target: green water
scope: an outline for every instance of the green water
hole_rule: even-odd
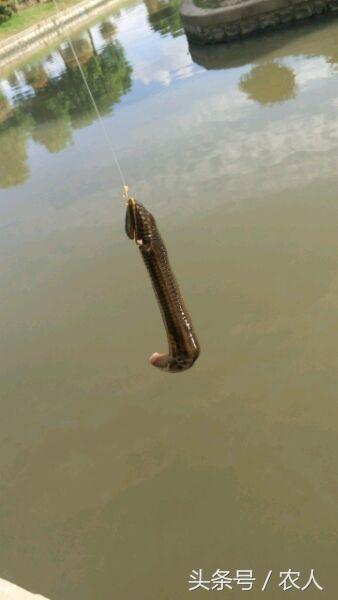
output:
[[[123,232],[124,210],[116,168],[66,43],[1,76],[0,117],[1,307],[0,576],[56,600],[182,600],[193,597],[188,583],[192,570],[202,569],[206,581],[218,570],[253,569],[254,583],[249,599],[294,597],[334,599],[337,595],[337,452],[338,238],[337,234],[338,132],[338,21],[321,21],[228,47],[189,49],[174,5],[147,2],[123,8],[74,38],[77,50],[132,192],[155,214],[200,339],[202,354],[192,370],[182,375],[165,375],[147,364],[150,353],[166,350],[166,339],[155,299],[137,250]],[[298,587],[305,586],[312,568],[324,592],[311,585],[305,590],[282,591],[280,571],[299,571]],[[225,597],[240,599],[244,593],[235,581],[231,589],[222,590]],[[261,588],[270,569],[271,579],[264,593]],[[196,590],[197,598],[209,592]]]

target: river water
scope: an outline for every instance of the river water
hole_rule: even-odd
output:
[[[191,597],[191,571],[202,569],[209,593],[217,594],[217,569],[230,572],[224,595],[241,599],[244,587],[236,570],[254,571],[250,599],[261,598],[264,581],[272,570],[263,598],[284,598],[281,572],[290,569],[300,574],[293,592],[310,599],[336,597],[337,487],[338,206],[338,21],[317,21],[238,44],[208,49],[188,46],[175,4],[149,1],[122,5],[74,36],[74,44],[130,188],[155,215],[200,338],[202,354],[191,372],[169,377],[148,365],[149,354],[166,349],[166,338],[152,290],[135,246],[125,237],[121,186],[113,160],[66,41],[1,76],[0,115],[1,306],[0,423],[1,451],[0,576],[56,600],[180,600]],[[311,568],[324,594],[309,579]],[[208,590],[195,589],[196,596],[206,595]]]

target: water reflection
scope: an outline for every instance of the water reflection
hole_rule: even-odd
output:
[[[325,19],[316,22],[315,26],[308,23],[296,26],[291,29],[276,31],[254,38],[249,38],[240,42],[234,42],[230,45],[222,44],[214,46],[205,46],[189,44],[189,50],[194,62],[202,66],[207,70],[239,68],[254,63],[268,62],[274,60],[281,60],[293,56],[313,57],[324,56],[327,62],[336,67],[338,63],[338,51],[336,41],[336,25],[334,21]]]
[[[258,102],[262,106],[281,103],[295,99],[300,90],[311,81],[322,79],[331,76],[337,70],[338,58],[338,52],[336,42],[335,23],[323,21],[311,29],[308,24],[289,30],[277,32],[263,36],[259,39],[254,38],[234,43],[230,45],[206,46],[198,46],[190,44],[189,48],[193,61],[208,70],[215,70],[246,69],[239,79],[238,86],[240,91],[244,93],[249,100]]]
[[[269,63],[253,67],[249,73],[244,74],[240,80],[239,85],[240,90],[246,94],[250,100],[254,100],[263,105],[268,105],[274,103],[280,103],[295,98],[297,88],[295,74],[291,68],[276,62]]]
[[[0,123],[1,123],[7,119],[12,110],[12,108],[7,98],[1,93],[0,94]]]
[[[101,24],[99,29],[102,37],[105,41],[110,42],[114,36],[117,32],[117,29],[115,24],[109,20],[106,20]]]
[[[33,64],[35,65],[28,66],[22,70],[25,76],[26,83],[32,87],[36,91],[43,88],[47,86],[49,78],[47,73],[43,65],[44,64]]]
[[[70,45],[65,42],[43,59],[13,70],[6,78],[0,79],[0,145],[5,148],[11,138],[18,152],[5,152],[0,175],[0,187],[7,187],[23,183],[29,174],[26,146],[30,138],[53,154],[73,144],[73,130],[90,125],[97,117],[85,87]],[[182,37],[178,45],[173,45],[171,39],[181,35],[183,31],[180,22],[178,0],[147,0],[144,5],[138,5],[133,14],[136,18],[132,35],[138,45],[138,31],[148,23],[152,30],[167,38],[154,54],[153,46],[144,45],[141,52],[138,46],[135,56],[131,51],[132,67],[125,55],[123,44],[128,43],[128,29],[133,22],[129,5],[116,11],[115,17],[119,17],[119,32],[115,21],[110,17],[77,35],[72,40],[78,58],[102,116],[111,113],[113,108],[132,87],[132,70],[134,79],[146,87],[152,83],[168,86],[173,80],[190,76],[193,71],[192,60],[186,49],[186,40]]]
[[[64,61],[65,65],[71,69],[77,69],[77,61],[78,60],[82,67],[87,64],[92,55],[97,53],[91,37],[88,34],[87,37],[83,37],[73,40],[72,42],[77,58],[77,60],[76,59],[73,52],[71,47],[68,43],[61,45],[59,51]]]
[[[1,149],[0,172],[0,186],[4,188],[14,186],[24,182],[29,174],[27,147],[28,137],[28,131],[30,120],[25,115],[17,122],[5,121],[4,125],[0,125],[0,145]]]
[[[145,0],[145,4],[148,12],[148,20],[150,25],[154,31],[158,31],[162,35],[172,34],[174,38],[184,33],[180,17],[179,8],[182,0]]]
[[[29,174],[26,145],[29,137],[46,148],[50,152],[58,152],[72,143],[72,130],[91,124],[97,117],[83,82],[69,43],[63,43],[58,49],[41,62],[26,66],[12,74],[6,81],[2,81],[2,93],[0,99],[0,143],[5,152],[0,175],[0,187],[6,187],[22,183]],[[109,114],[114,106],[131,87],[131,77],[132,69],[126,58],[123,46],[116,40],[111,42],[116,27],[109,21],[102,23],[100,29],[102,36],[107,42],[99,50],[96,46],[92,34],[88,30],[72,41],[80,64],[102,115]],[[13,144],[17,151],[13,153]]]

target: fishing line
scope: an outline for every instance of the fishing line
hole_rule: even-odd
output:
[[[165,354],[154,353],[150,358],[150,363],[166,372],[176,373],[184,371],[190,368],[199,356],[200,348],[191,320],[190,316],[184,303],[176,280],[169,263],[165,246],[156,226],[156,222],[152,214],[133,198],[129,198],[128,189],[114,146],[111,140],[70,37],[65,30],[65,35],[70,47],[105,137],[108,146],[111,150],[123,187],[123,197],[127,204],[126,227],[127,235],[136,242],[148,271],[156,294],[165,326],[169,345],[169,352]],[[53,0],[57,15],[61,13],[58,4],[58,0]]]
[[[122,169],[118,160],[115,148],[111,140],[106,127],[103,120],[94,97],[79,60],[72,41],[65,28],[64,33],[68,43],[70,47],[84,83],[89,96],[103,132],[106,141],[108,146],[112,153],[113,159],[121,180],[123,188],[123,194],[124,198],[128,198],[128,188]],[[60,15],[62,11],[59,7],[57,0],[53,0],[53,4],[54,4],[57,15]],[[61,27],[57,25],[57,26],[61,32]]]

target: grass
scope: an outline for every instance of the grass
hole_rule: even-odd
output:
[[[221,3],[217,0],[194,0],[194,4],[199,7],[204,8],[219,8],[221,7]]]
[[[14,13],[10,19],[0,25],[0,41],[18,33],[25,29],[54,14],[55,14],[55,7],[52,1],[49,2],[29,7]],[[58,8],[61,10],[79,2],[81,0],[58,0]]]

